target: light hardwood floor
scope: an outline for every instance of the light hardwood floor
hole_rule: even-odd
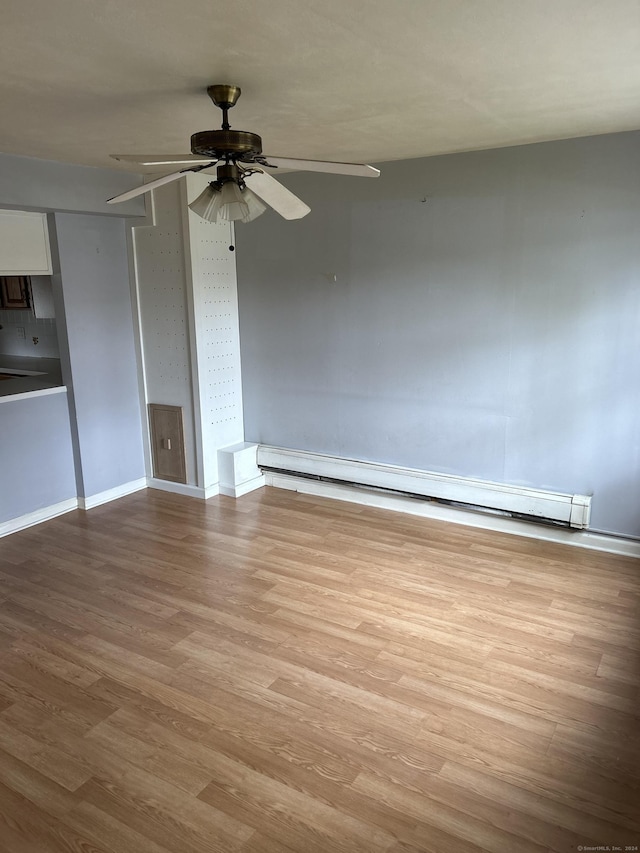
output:
[[[479,853],[563,853],[588,847],[640,846],[640,561],[461,527],[265,488],[237,501],[222,497],[203,502],[153,491],[142,492],[85,513],[75,512],[0,541],[0,850],[4,853],[264,853]]]

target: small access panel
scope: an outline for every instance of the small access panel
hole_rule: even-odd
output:
[[[153,473],[155,478],[186,484],[186,466],[183,425],[183,412],[182,407],[162,404],[148,404],[149,411],[153,464]]]

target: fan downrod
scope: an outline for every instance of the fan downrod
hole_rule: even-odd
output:
[[[228,112],[237,102],[241,94],[240,87],[227,84],[216,84],[208,87],[207,92],[214,104],[223,111],[222,130],[203,131],[193,134],[191,138],[191,150],[194,155],[210,157],[214,159],[223,159],[234,161],[253,162],[255,157],[260,155],[262,150],[262,139],[256,134],[245,131],[231,130],[228,120]]]

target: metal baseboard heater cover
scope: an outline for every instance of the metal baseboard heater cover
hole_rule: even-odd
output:
[[[259,467],[294,474],[300,474],[410,494],[458,504],[465,504],[472,508],[485,508],[563,524],[576,529],[588,529],[592,496],[560,493],[405,468],[398,466],[347,459],[303,451],[260,445],[256,454]]]

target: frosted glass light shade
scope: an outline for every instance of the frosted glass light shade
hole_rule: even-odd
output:
[[[230,181],[224,183],[220,192],[221,198],[221,206],[218,217],[219,220],[225,220],[229,221],[242,220],[249,215],[249,207],[243,199],[243,194],[239,187],[235,182]]]
[[[250,189],[245,187],[242,192],[242,197],[248,208],[248,215],[242,218],[242,222],[250,222],[262,214],[267,209],[255,193],[253,193]]]
[[[211,222],[215,222],[218,218],[219,211],[222,205],[222,193],[213,184],[209,184],[205,189],[189,206],[192,211],[203,218]]]

